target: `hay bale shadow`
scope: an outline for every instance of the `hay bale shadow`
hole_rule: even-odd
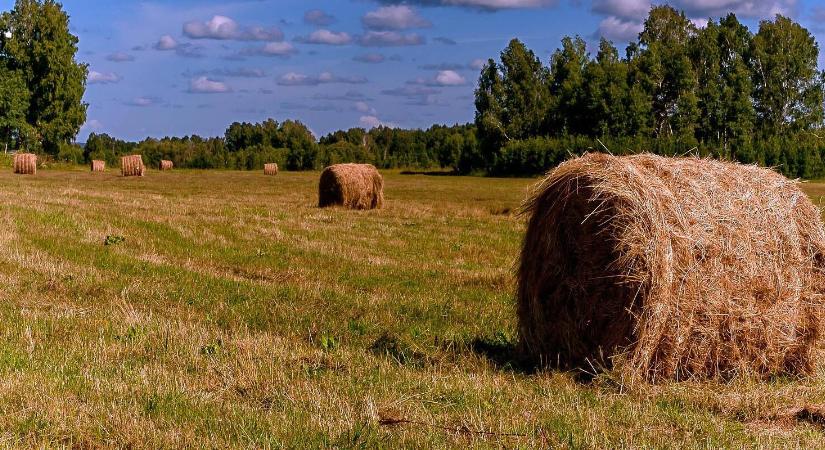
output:
[[[535,374],[540,370],[540,366],[533,361],[531,361],[516,343],[503,339],[499,336],[490,337],[488,336],[482,336],[474,339],[470,342],[469,349],[474,353],[485,358],[494,365],[498,370],[511,371],[524,374]]]

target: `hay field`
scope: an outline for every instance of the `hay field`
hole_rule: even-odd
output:
[[[318,173],[281,173],[276,177],[241,172],[149,171],[144,179],[121,178],[115,169],[102,174],[78,170],[43,170],[33,177],[15,176],[3,169],[0,179],[0,445],[49,445],[161,447],[438,447],[480,448],[519,447],[822,447],[825,443],[821,415],[792,409],[825,403],[825,368],[816,380],[737,381],[731,384],[685,383],[627,389],[608,373],[586,383],[571,374],[531,371],[512,360],[515,329],[513,266],[525,225],[510,213],[520,203],[533,180],[442,177],[385,173],[385,208],[377,212],[316,208]],[[817,197],[825,194],[825,185],[809,184],[804,189]]]

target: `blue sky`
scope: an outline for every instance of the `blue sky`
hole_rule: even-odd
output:
[[[650,5],[650,0],[363,0],[132,1],[66,0],[63,5],[71,17],[72,31],[80,37],[78,59],[89,64],[91,74],[85,100],[90,104],[87,122],[77,139],[82,142],[90,132],[105,132],[124,139],[195,134],[206,136],[221,135],[230,122],[297,119],[305,122],[317,136],[338,129],[383,124],[405,127],[426,127],[434,123],[461,123],[473,120],[472,96],[480,60],[496,56],[512,37],[519,37],[546,62],[563,35],[579,34],[593,42],[602,35],[612,39],[622,49],[638,29]],[[818,40],[825,42],[825,0],[672,0],[671,4],[688,12],[696,21],[734,11],[751,27],[778,12],[789,15],[816,33]],[[13,0],[0,0],[1,9],[11,9]]]

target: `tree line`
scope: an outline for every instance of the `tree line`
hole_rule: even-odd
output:
[[[699,28],[683,13],[667,5],[652,8],[636,41],[630,43],[622,58],[614,44],[602,38],[594,58],[581,37],[565,37],[546,65],[519,40],[512,40],[497,60],[490,59],[482,70],[475,96],[477,133],[485,171],[505,174],[541,172],[567,158],[571,152],[593,149],[621,154],[648,151],[664,155],[699,154],[776,167],[787,175],[797,177],[825,176],[825,155],[823,97],[825,76],[817,69],[818,45],[809,31],[785,16],[761,22],[755,35],[732,14]]]
[[[410,130],[381,127],[369,130],[358,128],[333,132],[317,140],[302,122],[288,120],[280,123],[271,118],[259,123],[232,123],[221,137],[206,138],[198,136],[154,138],[147,138],[139,142],[127,142],[105,134],[91,133],[83,148],[68,148],[56,157],[63,161],[77,163],[89,162],[94,159],[104,160],[111,166],[119,165],[120,156],[136,153],[141,154],[147,164],[156,165],[161,159],[172,160],[177,168],[260,170],[265,163],[274,162],[289,170],[312,170],[343,162],[369,162],[380,168],[413,168],[426,169],[440,167],[464,172],[473,170],[481,160],[478,149],[474,125],[434,126],[426,130]]]

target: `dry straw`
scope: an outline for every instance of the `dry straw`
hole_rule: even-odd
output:
[[[538,184],[523,210],[530,216],[518,270],[518,316],[521,347],[531,356],[548,365],[570,368],[614,367],[626,381],[682,380],[692,378],[728,378],[743,374],[765,377],[782,374],[809,375],[814,369],[814,352],[821,333],[825,288],[825,237],[819,211],[793,182],[768,169],[698,158],[667,158],[645,154],[625,157],[590,154],[562,164]]]
[[[267,175],[277,175],[279,171],[278,165],[275,163],[268,163],[264,165],[264,174]]]
[[[144,176],[145,171],[145,167],[143,163],[141,155],[132,155],[128,156],[123,156],[121,159],[121,168],[122,176],[126,177],[135,176]]]
[[[172,161],[168,160],[161,160],[159,164],[159,170],[162,171],[168,171],[173,169],[174,168],[174,164]]]
[[[381,208],[383,203],[383,178],[372,164],[337,164],[326,168],[322,173],[319,185],[319,207],[336,206],[342,206],[353,209],[372,209]]]
[[[36,174],[37,168],[37,157],[35,154],[27,153],[15,153],[13,161],[14,174],[21,174],[32,175]]]
[[[105,161],[99,160],[92,160],[91,165],[91,171],[94,172],[104,172],[105,170]]]

